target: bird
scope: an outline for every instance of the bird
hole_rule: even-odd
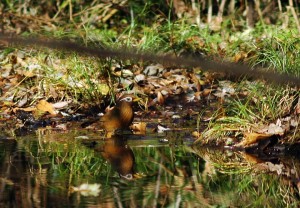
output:
[[[115,106],[107,111],[100,119],[101,125],[105,129],[106,133],[106,136],[109,138],[114,134],[116,130],[125,130],[130,128],[128,127],[132,124],[134,117],[134,112],[132,106],[133,102],[136,102],[140,99],[129,94],[125,94],[118,99]]]

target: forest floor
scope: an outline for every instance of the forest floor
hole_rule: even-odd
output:
[[[203,144],[220,144],[228,146],[247,147],[265,140],[269,144],[275,138],[281,143],[298,143],[300,139],[299,122],[300,109],[299,84],[282,84],[270,83],[265,75],[262,79],[242,77],[234,74],[229,76],[220,67],[213,72],[209,69],[202,67],[164,63],[147,59],[132,59],[123,51],[126,58],[105,56],[101,58],[74,52],[49,49],[31,45],[22,45],[0,39],[2,45],[0,53],[0,118],[3,123],[2,128],[11,133],[20,128],[27,129],[44,127],[67,130],[70,126],[66,122],[97,117],[109,105],[113,105],[116,98],[122,94],[134,94],[142,98],[135,108],[137,121],[135,130],[144,132],[150,117],[157,123],[153,131],[160,130],[188,129],[194,140]],[[120,52],[123,47],[132,48],[138,54],[147,52],[181,60],[188,59],[195,60],[200,57],[217,63],[221,60],[234,63],[244,63],[251,67],[260,66],[274,74],[283,73],[299,77],[300,53],[300,43],[296,29],[292,24],[287,30],[277,25],[258,25],[254,28],[229,30],[226,24],[215,30],[209,25],[198,27],[183,19],[171,22],[166,19],[157,19],[156,23],[145,25],[122,23],[100,28],[92,24],[79,26],[62,18],[51,18],[47,15],[41,16],[23,15],[11,12],[3,12],[5,33],[18,34],[24,37],[34,37],[41,41],[49,39],[69,40],[89,48],[112,49]]]

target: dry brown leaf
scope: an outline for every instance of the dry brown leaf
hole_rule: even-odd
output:
[[[274,164],[270,162],[266,162],[265,164],[266,164],[271,172],[277,172],[278,175],[281,175],[283,171],[284,167],[284,165],[282,164]]]
[[[237,145],[237,146],[241,146],[245,147],[258,142],[269,138],[274,135],[270,134],[258,133],[253,132],[251,133],[245,133],[245,135],[242,141],[238,144]]]
[[[192,134],[192,136],[196,138],[197,139],[201,137],[201,133],[198,131],[193,131]]]
[[[68,130],[68,126],[65,122],[64,124],[60,124],[55,126],[56,128],[64,131]]]
[[[283,128],[280,120],[277,121],[278,124],[276,124],[272,123],[267,126],[260,126],[260,128],[254,131],[258,132],[256,133],[262,133],[260,134],[265,133],[271,135],[278,135],[282,136],[285,132],[284,128]]]
[[[135,133],[145,135],[146,133],[146,123],[144,122],[140,122],[132,124],[131,128]]]
[[[281,137],[284,133],[284,130],[281,126],[271,123],[268,128],[268,133],[274,135],[281,135]]]
[[[14,114],[15,113],[19,110],[23,111],[28,112],[36,111],[36,109],[37,108],[33,107],[22,108],[17,107],[13,109]]]
[[[57,114],[52,104],[47,102],[46,100],[40,100],[38,104],[36,106],[37,111],[42,112],[48,112],[53,115],[56,115]]]
[[[212,93],[212,89],[204,89],[202,95],[205,97]]]
[[[248,54],[245,52],[239,52],[241,53],[237,53],[234,57],[234,62],[236,62],[243,61],[246,57],[247,59]]]
[[[157,94],[157,100],[159,104],[163,105],[165,102],[165,101],[164,97],[160,91],[158,91]]]
[[[171,130],[170,128],[159,125],[157,127],[157,132],[159,133],[163,133],[163,132]]]

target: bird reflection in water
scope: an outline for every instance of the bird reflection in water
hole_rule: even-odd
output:
[[[129,146],[128,147],[126,136],[124,135],[119,135],[115,134],[109,139],[107,139],[103,145],[96,145],[95,143],[93,149],[97,152],[99,152],[112,166],[114,170],[118,172],[120,177],[128,180],[132,180],[134,177],[134,172],[135,158],[133,152]]]

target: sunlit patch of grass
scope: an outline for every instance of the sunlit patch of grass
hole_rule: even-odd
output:
[[[154,27],[148,28],[150,27],[144,27],[143,30],[139,44],[139,47],[141,51],[152,51],[154,52],[159,50],[163,50],[165,49],[162,49],[168,45],[166,40],[164,37],[164,35],[160,34],[164,31],[160,31],[160,26],[156,26],[158,27]]]
[[[108,67],[93,58],[85,57],[80,57],[75,54],[58,54],[53,51],[49,51],[47,55],[39,52],[36,58],[43,69],[35,80],[32,80],[38,88],[40,96],[44,96],[48,99],[50,98],[56,100],[71,100],[75,102],[91,103],[94,102],[101,102],[102,98],[108,94],[110,90],[109,87],[109,80],[104,76],[105,70],[110,70]]]
[[[108,94],[108,86],[105,82],[107,81],[102,78],[102,69],[97,69],[95,65],[92,64],[90,59],[84,60],[79,60],[77,56],[73,56],[69,61],[67,68],[67,72],[62,80],[66,87],[66,88],[70,90],[77,100],[81,100],[80,97],[84,100],[92,101],[101,100],[101,95],[105,95]],[[99,68],[102,66],[98,66]]]
[[[283,73],[288,73],[300,76],[300,70],[299,72],[300,62],[300,41],[297,37],[297,32],[287,31],[289,32],[285,32],[275,33],[273,37],[264,39],[263,41],[256,46],[256,54],[251,58],[251,62],[253,66],[259,65],[273,69],[275,69]]]
[[[231,137],[240,137],[241,133],[241,132],[248,131],[251,126],[251,124],[248,120],[237,117],[233,117],[229,116],[228,117],[224,117],[214,120],[210,121],[207,128],[204,131],[202,135],[204,137],[201,139],[199,139],[199,142],[204,142],[204,143],[208,142],[219,143],[219,142],[226,143],[226,138]]]
[[[271,86],[264,84],[261,82],[242,82],[240,85],[242,91],[247,94],[245,98],[242,98],[238,96],[229,103],[228,107],[228,115],[231,116],[233,115],[240,118],[245,119],[252,123],[263,123],[269,121],[273,121],[278,118],[282,117],[289,114],[291,112],[293,103],[296,96],[297,91],[288,86],[287,87],[279,86]]]
[[[242,133],[251,131],[252,127],[274,122],[278,119],[281,119],[292,114],[295,106],[294,105],[299,96],[299,92],[295,89],[288,86],[285,87],[281,86],[273,86],[271,87],[261,82],[254,82],[244,81],[239,84],[238,91],[244,95],[237,94],[235,97],[230,98],[224,107],[225,115],[221,115],[218,110],[213,116],[213,118],[209,123],[207,129],[203,132],[204,141],[222,141],[224,137],[239,137]]]

